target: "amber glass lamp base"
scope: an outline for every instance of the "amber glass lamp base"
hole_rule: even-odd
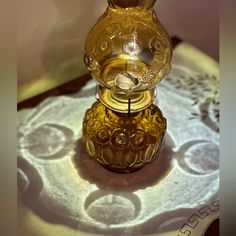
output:
[[[141,111],[136,113],[127,114],[117,113],[109,109],[99,101],[98,101],[93,104],[91,108],[86,111],[83,123],[83,140],[87,151],[91,157],[110,170],[117,172],[126,173],[132,172],[140,168],[156,159],[162,148],[166,129],[166,120],[157,106],[153,104]]]

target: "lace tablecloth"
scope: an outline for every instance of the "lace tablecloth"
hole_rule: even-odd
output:
[[[35,108],[20,111],[18,122],[18,159],[19,217],[19,235],[25,235],[43,236],[101,235],[203,235],[208,225],[219,216],[219,89],[219,69],[217,63],[190,45],[182,43],[174,51],[173,64],[171,72],[157,87],[157,97],[155,102],[161,109],[167,120],[167,135],[164,150],[157,160],[138,171],[127,175],[110,172],[89,158],[83,147],[81,140],[82,134],[82,120],[86,109],[90,107],[95,100],[95,81],[90,81],[76,94],[48,98]]]

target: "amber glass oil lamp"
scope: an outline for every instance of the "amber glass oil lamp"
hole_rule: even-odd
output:
[[[84,61],[93,78],[97,80],[98,84],[98,92],[99,98],[85,114],[83,124],[83,141],[87,151],[91,157],[110,170],[123,173],[128,173],[137,170],[156,159],[162,148],[166,129],[166,120],[163,116],[161,110],[153,103],[155,98],[155,91],[157,83],[169,73],[172,53],[172,47],[168,34],[158,19],[153,9],[156,0],[108,0],[108,6],[105,12],[90,31],[86,40]]]

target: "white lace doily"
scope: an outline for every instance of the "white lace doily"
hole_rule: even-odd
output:
[[[219,170],[218,95],[218,75],[180,66],[176,62],[173,66],[171,74],[158,85],[156,102],[162,111],[167,120],[167,135],[165,147],[159,158],[139,171],[127,175],[110,172],[89,158],[88,154],[84,150],[81,140],[82,134],[82,122],[85,111],[90,107],[95,100],[95,82],[91,81],[79,92],[70,96],[61,96],[49,98],[38,106],[26,113],[21,111],[18,126],[18,184],[24,204],[47,222],[60,224],[86,233],[106,235],[163,235],[168,232],[175,231],[177,235],[198,235],[205,230],[199,226],[201,221],[218,212]]]

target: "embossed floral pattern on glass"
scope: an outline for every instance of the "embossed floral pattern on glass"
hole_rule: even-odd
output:
[[[133,110],[136,111],[146,108],[135,102],[134,94],[140,94],[135,96],[143,97],[144,103],[149,105],[153,102],[152,95],[154,87],[163,77],[167,75],[170,69],[170,64],[172,53],[171,43],[168,34],[158,19],[153,9],[154,0],[144,0],[140,1],[134,0],[124,1],[108,0],[109,5],[106,11],[100,18],[94,27],[90,31],[86,41],[84,61],[87,67],[93,76],[103,88],[100,94],[100,98],[102,102],[115,110],[124,111],[124,107],[120,106],[115,100],[119,100],[119,94],[124,94],[130,97],[133,105]],[[113,96],[105,95],[108,93],[113,93]]]

